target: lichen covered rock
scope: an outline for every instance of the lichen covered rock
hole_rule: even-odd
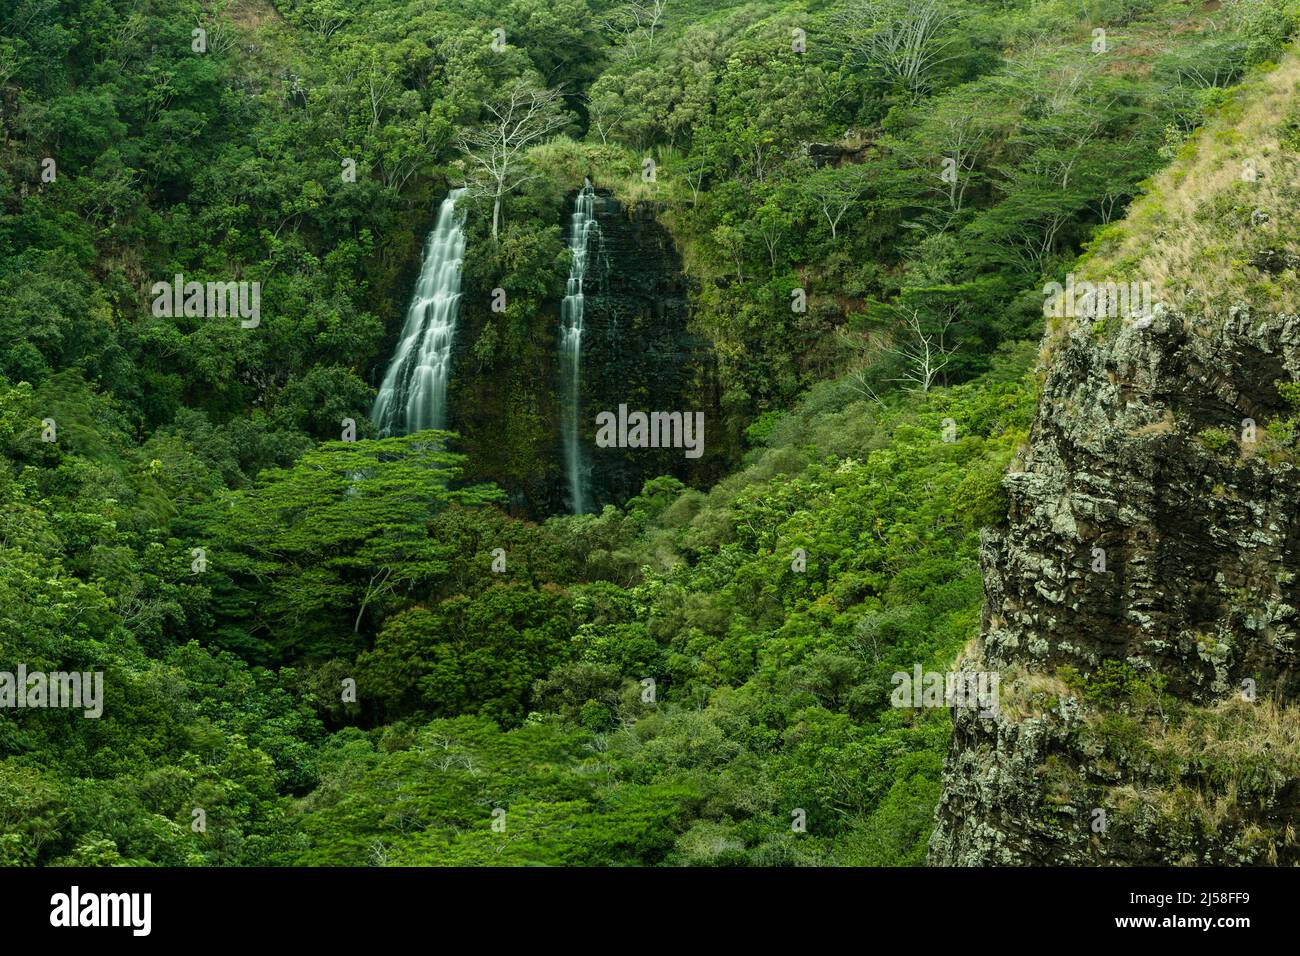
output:
[[[979,660],[965,665],[1000,671],[1014,700],[1017,672],[1028,683],[1058,680],[1057,694],[1037,694],[1032,714],[1005,705],[994,718],[958,711],[930,859],[939,864],[1227,863],[1299,858],[1294,833],[1300,789],[1298,728],[1300,604],[1300,481],[1287,385],[1300,379],[1300,317],[1234,308],[1216,325],[1170,310],[1099,336],[1086,322],[1069,325],[1053,352],[1025,462],[1005,480],[1011,499],[1009,528],[984,532],[981,551],[986,597]],[[1185,744],[1210,725],[1241,750],[1204,759]],[[1243,766],[1243,756],[1257,748],[1262,764]]]

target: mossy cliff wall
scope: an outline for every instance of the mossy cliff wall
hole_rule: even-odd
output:
[[[1297,635],[1300,630],[1300,477],[1293,448],[1265,428],[1292,415],[1276,384],[1300,380],[1300,318],[1234,309],[1226,322],[1164,311],[1145,329],[1133,323],[1105,341],[1078,322],[1051,360],[1026,461],[1005,480],[1011,496],[1009,528],[984,532],[981,553],[986,597],[980,646],[967,666],[1002,674],[1004,703],[993,718],[958,709],[930,858],[935,864],[1011,864],[1300,862],[1294,828],[1300,821]],[[1243,418],[1257,422],[1256,441],[1241,441]]]
[[[1300,79],[1300,51],[1292,48],[1276,67],[1249,78],[1119,223],[1103,231],[1077,268],[1083,281],[1149,282],[1155,304],[1138,315],[1052,319],[1045,342],[1040,402],[1025,458],[1005,479],[1011,501],[1008,522],[981,539],[985,602],[981,634],[963,666],[1000,672],[1004,699],[993,717],[958,708],[929,855],[934,864],[1300,864],[1300,375],[1300,197],[1300,153],[1291,134]]]
[[[669,232],[657,219],[652,203],[623,204],[599,189],[596,211],[600,229],[589,256],[581,372],[581,437],[591,470],[589,497],[594,508],[624,501],[638,493],[644,480],[663,474],[672,474],[690,485],[705,486],[718,478],[727,467],[711,343],[690,332],[691,284]],[[558,353],[562,284],[527,315],[510,319],[524,325],[516,344],[498,349],[486,363],[475,347],[489,324],[503,321],[490,310],[491,289],[471,281],[465,286],[454,352],[450,401],[451,427],[462,435],[458,446],[470,459],[468,478],[493,481],[510,493],[512,511],[535,518],[566,511],[566,497],[561,446],[561,380]],[[680,450],[595,448],[596,413],[617,410],[620,402],[633,411],[704,411],[706,426],[705,456],[688,460]],[[564,209],[573,208],[570,194]]]

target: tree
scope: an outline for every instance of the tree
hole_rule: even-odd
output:
[[[955,317],[951,309],[942,313],[936,326],[922,322],[921,312],[916,309],[904,309],[894,345],[887,350],[905,361],[904,371],[894,380],[908,384],[912,390],[923,394],[928,392],[935,380],[950,362],[957,347],[945,343],[945,336]]]
[[[584,96],[583,101],[587,108],[590,128],[595,130],[603,145],[607,145],[609,138],[622,120],[625,111],[620,101],[609,97],[594,96],[589,93]]]
[[[884,333],[876,329],[866,333],[852,331],[846,326],[841,326],[836,331],[836,337],[856,354],[852,369],[848,372],[847,383],[850,388],[882,409],[887,406],[877,391],[879,385],[875,372],[877,365],[888,350]]]
[[[737,281],[743,281],[743,268],[744,232],[739,228],[724,222],[713,229],[712,236],[713,240],[720,250],[731,259],[736,269]]]
[[[832,240],[838,239],[838,226],[847,212],[859,199],[867,189],[866,172],[862,167],[852,166],[844,168],[826,167],[808,177],[805,187],[815,206],[819,209],[829,226]]]
[[[361,654],[356,664],[359,680],[388,719],[418,711],[432,716],[479,713],[504,723],[522,722],[531,688],[570,653],[570,602],[564,594],[520,584],[480,584],[474,596],[457,595],[431,607],[418,606],[389,618],[376,637],[374,649]]]
[[[605,64],[603,39],[586,0],[511,0],[503,12],[502,21],[511,24],[509,42],[524,49],[535,68],[550,87],[587,88],[601,72]]]
[[[619,40],[620,48],[634,59],[640,57],[640,44],[644,36],[646,51],[653,49],[654,36],[666,10],[667,0],[633,0],[604,17],[603,23]]]
[[[698,206],[699,195],[709,170],[707,163],[702,160],[696,160],[688,165],[684,171],[684,178],[692,191],[692,209]]]
[[[480,193],[493,197],[492,234],[494,241],[499,235],[502,201],[507,194],[539,174],[528,172],[525,159],[528,150],[545,141],[567,124],[569,116],[562,110],[562,98],[559,92],[518,80],[503,96],[486,104],[489,119],[477,128],[462,133],[458,139],[458,145],[478,171]]]
[[[21,767],[6,761],[0,764],[0,864],[7,866],[32,866],[41,860],[42,849],[60,836],[62,831],[69,826],[74,814],[68,803],[67,795],[55,780],[35,768]]]
[[[954,40],[946,34],[958,15],[945,7],[945,0],[856,0],[834,18],[842,28],[850,49],[857,58],[870,68],[879,70],[903,86],[915,102],[928,89],[930,76],[939,65],[953,58],[948,51]]]
[[[328,41],[338,31],[351,21],[352,16],[331,0],[319,0],[306,8],[302,16],[302,23],[324,41]]]
[[[973,115],[949,115],[944,118],[941,125],[944,140],[947,144],[947,159],[951,160],[952,167],[950,176],[944,177],[947,187],[947,199],[950,215],[955,216],[962,211],[965,194],[969,185],[976,158],[988,140],[988,133]]]
[[[789,213],[779,202],[778,197],[772,197],[763,203],[756,211],[753,217],[747,225],[747,230],[761,241],[768,257],[771,268],[775,271],[777,267],[778,255],[783,241],[789,237],[793,226],[793,220]]]
[[[369,441],[329,442],[306,454],[291,468],[265,471],[254,490],[221,497],[209,509],[207,540],[194,541],[209,548],[209,569],[225,611],[234,616],[231,628],[276,634],[280,654],[348,650],[347,634],[359,632],[367,612],[401,592],[432,581],[445,572],[453,554],[451,547],[429,535],[429,522],[450,503],[473,505],[499,500],[499,494],[485,485],[453,490],[447,486],[459,473],[462,457],[443,450],[446,432],[420,432],[410,436]]]

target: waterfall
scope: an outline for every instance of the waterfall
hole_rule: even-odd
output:
[[[451,353],[460,297],[462,262],[465,249],[464,216],[455,206],[467,190],[454,188],[442,203],[434,227],[427,241],[422,265],[398,344],[384,377],[371,414],[381,436],[403,435],[423,429],[445,428],[447,419],[447,396]]]
[[[595,216],[596,195],[590,182],[584,179],[584,186],[575,199],[571,222],[569,242],[572,264],[561,309],[560,360],[563,392],[561,414],[562,434],[570,510],[575,514],[585,513],[588,504],[584,487],[588,478],[580,441],[580,372],[584,309],[583,281],[586,275],[592,238],[600,233]]]

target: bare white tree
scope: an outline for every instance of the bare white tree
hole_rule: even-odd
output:
[[[602,24],[614,38],[614,45],[619,53],[634,60],[639,58],[638,47],[638,40],[640,28],[639,24],[632,15],[622,10],[618,10],[601,19]]]
[[[632,5],[640,8],[644,25],[648,33],[648,46],[653,49],[654,35],[656,30],[659,26],[665,11],[667,0],[638,0]]]
[[[849,372],[849,384],[852,389],[882,408],[886,407],[884,401],[879,396],[869,382],[868,370],[865,366]]]
[[[706,164],[697,161],[685,170],[685,178],[692,192],[692,208],[698,205],[698,198],[707,170]]]
[[[835,16],[852,51],[866,64],[901,83],[915,101],[927,90],[930,76],[936,67],[953,58],[949,51],[954,39],[945,35],[958,15],[947,8],[943,0],[855,0]]]
[[[953,216],[961,212],[965,193],[969,185],[976,158],[988,139],[988,133],[975,118],[968,115],[946,117],[942,124],[948,146],[947,157],[953,161],[953,175],[946,184],[949,210]]]
[[[905,363],[903,373],[893,380],[904,383],[913,391],[927,393],[949,362],[957,347],[945,344],[946,334],[955,317],[951,310],[946,312],[936,331],[927,332],[916,309],[901,310],[902,321],[894,344],[887,351],[903,359]]]
[[[1060,109],[1044,121],[1038,135],[1051,149],[1038,149],[1027,162],[1024,167],[1064,191],[1069,187],[1072,175],[1078,163],[1088,152],[1092,143],[1103,133],[1116,101],[1115,96],[1107,99],[1097,96],[1081,96],[1068,107]]]
[[[944,233],[958,220],[965,206],[965,196],[975,179],[975,170],[993,132],[988,117],[972,115],[971,108],[964,104],[946,105],[927,124],[927,135],[915,143],[901,146],[898,153],[920,181],[926,183],[932,198],[925,204],[924,211],[916,220],[902,223],[906,228],[921,229],[925,234]]]
[[[776,256],[781,240],[785,235],[788,229],[788,224],[776,218],[760,218],[752,221],[752,230],[762,241],[769,254],[770,265],[775,271],[776,265]]]
[[[836,337],[857,355],[848,376],[848,383],[851,389],[883,408],[885,404],[871,383],[870,369],[877,364],[886,350],[879,333],[873,332],[866,333],[851,331],[846,327],[842,326],[835,330]]]
[[[380,159],[380,177],[385,186],[401,191],[405,185],[427,160],[429,153],[436,147],[427,115],[421,116],[412,135],[407,138],[404,149]]]
[[[638,59],[643,49],[647,51],[652,50],[655,32],[660,26],[666,10],[667,0],[633,0],[603,18],[602,23],[616,37],[618,49],[633,59]]]
[[[867,182],[862,167],[849,167],[844,169],[827,168],[819,173],[809,184],[813,199],[827,221],[832,233],[832,240],[837,239],[838,224],[866,190]]]
[[[372,135],[379,126],[387,101],[396,91],[396,85],[393,79],[382,71],[376,62],[372,59],[368,72],[364,90],[370,118],[370,130]]]
[[[608,145],[608,138],[614,131],[620,123],[627,109],[614,106],[611,100],[585,94],[583,100],[587,107],[590,125],[600,137],[603,145]]]
[[[201,17],[196,17],[195,26],[205,30],[206,40],[206,50],[219,56],[225,54],[236,44],[238,37],[234,30],[227,21],[217,18],[212,19],[210,23],[205,25]]]
[[[352,17],[329,4],[323,4],[306,12],[303,18],[304,24],[322,39],[328,41],[335,33],[349,22]]]
[[[499,234],[503,198],[509,193],[538,174],[529,172],[525,157],[528,150],[548,139],[567,123],[568,119],[562,108],[562,98],[558,91],[518,81],[503,97],[485,106],[489,118],[482,125],[459,134],[458,145],[478,172],[477,190],[483,195],[492,196],[492,236],[495,241]]]

